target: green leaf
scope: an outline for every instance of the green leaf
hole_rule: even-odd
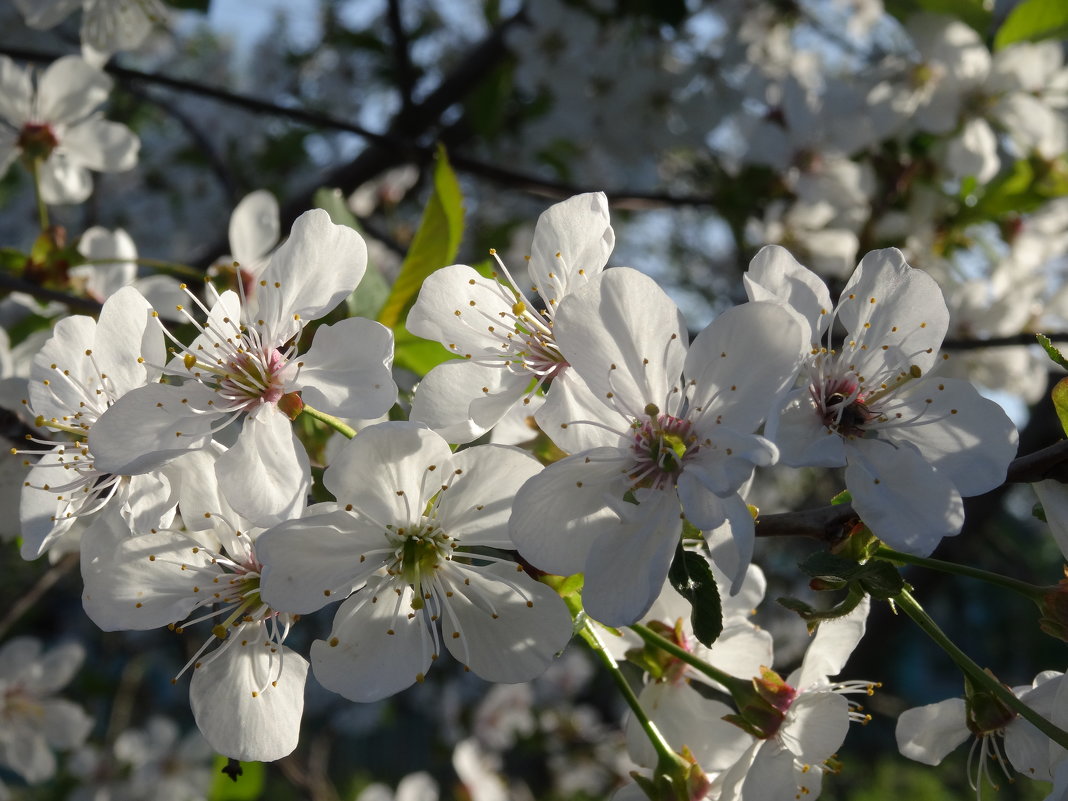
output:
[[[1025,41],[1039,41],[1045,39],[1068,36],[1068,4],[1060,0],[1025,0],[1011,11],[1003,24],[997,32],[994,41],[994,49],[999,50],[1013,43]]]
[[[228,763],[227,757],[217,756],[215,760],[214,771],[214,780],[208,794],[209,801],[253,801],[260,798],[265,786],[265,775],[264,764],[257,762],[241,762],[242,773],[235,781],[221,771]]]
[[[463,199],[457,179],[449,163],[443,146],[439,145],[434,175],[434,187],[419,226],[392,290],[378,317],[378,321],[390,328],[396,330],[415,300],[425,278],[438,269],[452,263],[458,251],[463,232]]]
[[[812,578],[828,581],[850,581],[860,570],[862,566],[856,562],[827,551],[817,551],[809,556],[798,565],[804,573]]]
[[[864,565],[859,577],[859,584],[866,593],[877,599],[884,600],[898,596],[905,587],[905,583],[896,567],[887,561],[881,560],[874,560]]]
[[[722,611],[718,588],[707,560],[701,554],[684,550],[680,541],[670,568],[668,578],[675,590],[688,600],[692,607],[691,622],[695,637],[705,646],[710,647],[721,634],[723,627]]]
[[[808,630],[811,634],[822,621],[836,619],[852,612],[864,597],[864,592],[851,586],[849,594],[840,602],[827,610],[819,610],[798,599],[789,597],[780,597],[776,601],[784,607],[795,612],[806,622]]]
[[[394,332],[395,339],[394,366],[408,370],[421,377],[425,375],[434,366],[455,357],[447,349],[438,342],[422,339],[410,333],[402,324],[396,328]]]
[[[1063,430],[1068,436],[1068,378],[1063,378],[1054,387],[1051,394],[1055,409]]]
[[[1039,333],[1035,335],[1037,340],[1052,361],[1062,367],[1068,368],[1068,361],[1053,344],[1051,339],[1043,334]]]
[[[852,503],[852,498],[851,494],[848,490],[844,490],[834,496],[830,501],[831,505],[842,505]]]

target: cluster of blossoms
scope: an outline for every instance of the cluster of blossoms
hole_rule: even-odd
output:
[[[458,264],[428,278],[407,319],[410,330],[439,340],[452,354],[415,389],[410,421],[380,421],[397,401],[391,331],[359,317],[316,324],[356,289],[366,269],[366,248],[360,235],[314,210],[299,217],[285,242],[267,256],[278,233],[274,207],[260,194],[235,212],[232,248],[258,264],[234,264],[238,290],[191,292],[175,312],[197,332],[189,344],[178,340],[135,287],[123,286],[105,301],[99,319],[66,317],[32,360],[27,411],[48,450],[36,454],[22,491],[23,556],[80,549],[86,613],[103,629],[202,631],[187,664],[193,717],[213,749],[234,759],[271,761],[296,747],[309,666],[321,685],[357,702],[379,701],[421,680],[445,652],[484,680],[518,684],[540,675],[566,649],[575,625],[561,596],[534,576],[584,574],[584,614],[608,627],[652,620],[678,644],[729,676],[752,681],[762,702],[760,715],[697,695],[683,663],[659,663],[640,699],[669,742],[701,765],[701,793],[719,799],[814,797],[850,722],[866,717],[842,694],[873,691],[872,683],[834,680],[864,631],[868,604],[821,626],[800,668],[785,679],[772,671],[771,637],[748,620],[763,595],[763,576],[753,564],[754,515],[743,497],[756,469],[776,463],[842,467],[857,512],[878,539],[922,557],[963,525],[961,498],[999,485],[1016,450],[1016,431],[1002,410],[965,382],[940,376],[940,346],[949,318],[936,284],[892,249],[868,254],[834,305],[824,284],[780,247],[758,253],[744,279],[750,301],[724,312],[691,340],[681,312],[652,279],[630,268],[605,269],[614,241],[605,195],[589,193],[553,206],[538,221],[528,269],[534,285],[524,293],[503,264],[491,278]],[[666,581],[685,527],[704,536],[686,546],[714,575],[725,603],[723,634],[710,649],[695,643],[684,622],[687,606]],[[308,505],[313,480],[308,453],[291,420],[310,413],[352,438],[332,446],[321,484],[333,499]],[[545,466],[528,452],[508,443],[469,444],[510,417],[529,418],[563,455]],[[329,635],[313,642],[307,658],[284,643],[293,625],[339,601]],[[628,737],[637,764],[656,764],[632,728]],[[342,421],[370,421],[358,433]]]
[[[394,330],[342,310],[368,272],[368,243],[320,209],[299,216],[282,245],[278,201],[262,190],[241,200],[230,219],[230,255],[212,265],[202,293],[161,275],[138,280],[138,248],[123,229],[88,228],[69,249],[46,207],[84,202],[94,190],[90,172],[127,172],[138,162],[139,137],[100,112],[113,82],[100,68],[114,51],[140,45],[164,12],[157,0],[15,0],[28,25],[48,29],[81,7],[83,57],[65,56],[39,72],[0,56],[0,173],[19,161],[32,174],[41,226],[40,247],[22,269],[41,285],[59,278],[102,305],[97,317],[48,310],[59,322],[0,354],[0,397],[31,429],[20,493],[20,550],[25,560],[79,553],[85,613],[104,631],[167,629],[191,644],[175,682],[188,680],[191,712],[210,749],[233,760],[276,761],[298,747],[308,678],[351,701],[372,704],[425,681],[434,663],[450,659],[497,688],[479,706],[484,742],[460,741],[452,764],[477,801],[508,797],[490,753],[525,733],[567,728],[593,742],[603,730],[534,716],[532,680],[561,667],[577,632],[612,664],[627,658],[642,669],[624,739],[635,779],[615,797],[664,796],[668,779],[675,797],[724,801],[815,799],[852,723],[871,719],[849,695],[873,695],[879,683],[837,679],[865,632],[872,598],[906,602],[910,596],[831,576],[850,591],[849,602],[823,615],[797,669],[776,673],[772,635],[752,622],[766,583],[753,558],[760,515],[749,502],[759,467],[842,468],[859,572],[880,556],[924,559],[965,525],[964,499],[1000,487],[1019,446],[1016,428],[999,405],[979,394],[967,377],[1035,399],[1045,392],[1046,365],[1023,347],[957,360],[939,351],[946,334],[1010,336],[1033,324],[1052,284],[1044,267],[1068,245],[1068,206],[1050,204],[1005,226],[1008,255],[991,276],[964,278],[939,221],[983,200],[982,192],[1015,163],[1055,175],[1068,147],[1063,48],[1054,42],[1016,44],[992,54],[976,31],[952,19],[921,14],[902,29],[908,45],[858,80],[826,75],[798,53],[775,18],[751,14],[718,53],[719,126],[743,142],[721,156],[731,177],[757,165],[782,171],[779,198],[740,220],[751,244],[778,241],[758,252],[742,279],[747,298],[693,335],[680,309],[652,276],[608,264],[617,241],[604,193],[576,195],[540,216],[522,274],[492,251],[496,271],[456,264],[432,272],[408,298],[407,332],[441,345],[449,355],[402,393],[393,372]],[[570,81],[523,79],[520,90],[588,106],[600,123],[694,91],[697,59],[673,58],[571,4],[551,5],[510,40],[526,56],[550,46]],[[967,684],[965,697],[909,710],[898,717],[897,741],[904,756],[934,765],[974,733],[975,785],[992,778],[987,759],[1054,786],[1049,801],[1068,793],[1068,751],[997,692]],[[76,672],[83,652],[14,638],[0,649],[0,763],[31,784],[56,773],[54,750],[75,750],[92,725],[79,706],[50,696]],[[207,746],[160,719],[115,738],[111,755],[75,754],[70,770],[111,798],[202,794]],[[1009,696],[1055,729],[1068,727],[1068,687],[1061,672],[1045,671]],[[1055,479],[1036,486],[1055,537],[1068,555],[1068,491]],[[698,103],[673,111],[669,125],[699,151],[715,140]],[[655,175],[650,144],[621,126],[611,132],[639,176]],[[699,630],[701,584],[721,599],[721,631],[711,643]],[[1044,596],[1042,628],[1065,632],[1062,586]],[[419,773],[399,785],[396,797],[437,798],[436,781]],[[548,102],[526,135],[558,138],[565,131]],[[876,212],[877,169],[896,180],[894,201]],[[838,297],[791,254],[844,280]],[[598,63],[575,41],[585,34],[603,45]],[[869,252],[851,274],[862,242],[906,244]],[[743,4],[723,3],[723,19],[741,21]],[[664,749],[687,766],[669,774]],[[640,63],[645,82],[619,80]],[[582,790],[595,796],[607,783],[594,777]],[[329,606],[333,622],[308,620]]]

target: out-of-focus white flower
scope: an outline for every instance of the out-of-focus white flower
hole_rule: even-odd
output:
[[[110,54],[123,50],[135,49],[145,40],[155,24],[164,19],[165,13],[164,5],[158,0],[14,0],[29,27],[37,29],[48,29],[60,23],[78,8],[82,8],[81,35],[83,47],[94,53],[97,63],[103,63]]]
[[[92,263],[74,266],[67,272],[72,285],[90,297],[102,303],[124,286],[134,286],[159,313],[160,317],[174,321],[185,320],[174,308],[185,301],[186,296],[175,278],[165,275],[154,275],[138,280],[137,247],[133,240],[122,227],[110,231],[98,225],[86,230],[79,239],[78,252]]]
[[[76,748],[84,742],[92,727],[92,720],[78,704],[54,696],[72,679],[84,660],[85,652],[79,644],[71,643],[57,646],[45,652],[40,641],[31,637],[17,637],[0,646],[0,763],[33,785],[48,780],[56,773],[56,762],[52,749],[67,750]]]
[[[122,172],[136,166],[140,142],[135,134],[123,124],[104,120],[96,109],[107,100],[113,82],[109,77],[77,56],[66,56],[55,61],[34,79],[34,71],[20,68],[7,57],[0,56],[0,117],[6,125],[0,126],[0,171],[5,171],[15,159],[21,157],[31,165],[37,165],[41,199],[48,204],[79,203],[88,198],[92,190],[91,170],[102,172]]]

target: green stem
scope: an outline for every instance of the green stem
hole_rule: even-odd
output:
[[[946,573],[977,579],[1014,591],[1040,604],[1047,589],[1022,581],[981,569],[931,558],[921,557],[896,551],[885,546],[881,546],[875,551],[874,556],[895,562],[911,564]]]
[[[40,188],[40,159],[35,159],[32,161],[31,168],[40,228],[42,233],[46,233],[50,227],[50,223],[47,205],[44,203]]]
[[[738,692],[747,693],[751,691],[751,682],[739,678],[726,673],[705,662],[690,652],[682,648],[673,642],[659,635],[643,624],[633,624],[629,628],[647,643],[668,653],[686,663],[698,671],[726,687],[733,697],[737,697]]]
[[[646,713],[633,689],[620,670],[615,660],[606,648],[590,619],[580,610],[581,625],[578,632],[598,657],[619,689],[636,720],[642,728],[657,754],[657,775],[676,775],[680,770],[684,776],[691,766],[674,751]]]
[[[305,404],[302,408],[301,413],[306,414],[334,429],[350,440],[357,435],[357,430],[349,426],[338,418],[318,410]]]
[[[982,669],[949,639],[906,589],[893,598],[898,607],[916,623],[919,628],[938,644],[973,682],[987,692],[995,696],[1006,705],[1032,724],[1053,741],[1062,747],[1068,749],[1068,733],[1053,724],[1021,701],[1016,695],[993,676]]]

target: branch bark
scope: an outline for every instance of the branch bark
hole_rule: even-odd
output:
[[[758,516],[756,520],[756,537],[803,536],[831,544],[839,541],[848,535],[850,529],[860,521],[860,517],[850,504],[841,504],[800,511]],[[1005,483],[1031,483],[1047,479],[1054,479],[1068,483],[1068,440],[1064,440],[1031,454],[1019,457],[1009,464]]]

